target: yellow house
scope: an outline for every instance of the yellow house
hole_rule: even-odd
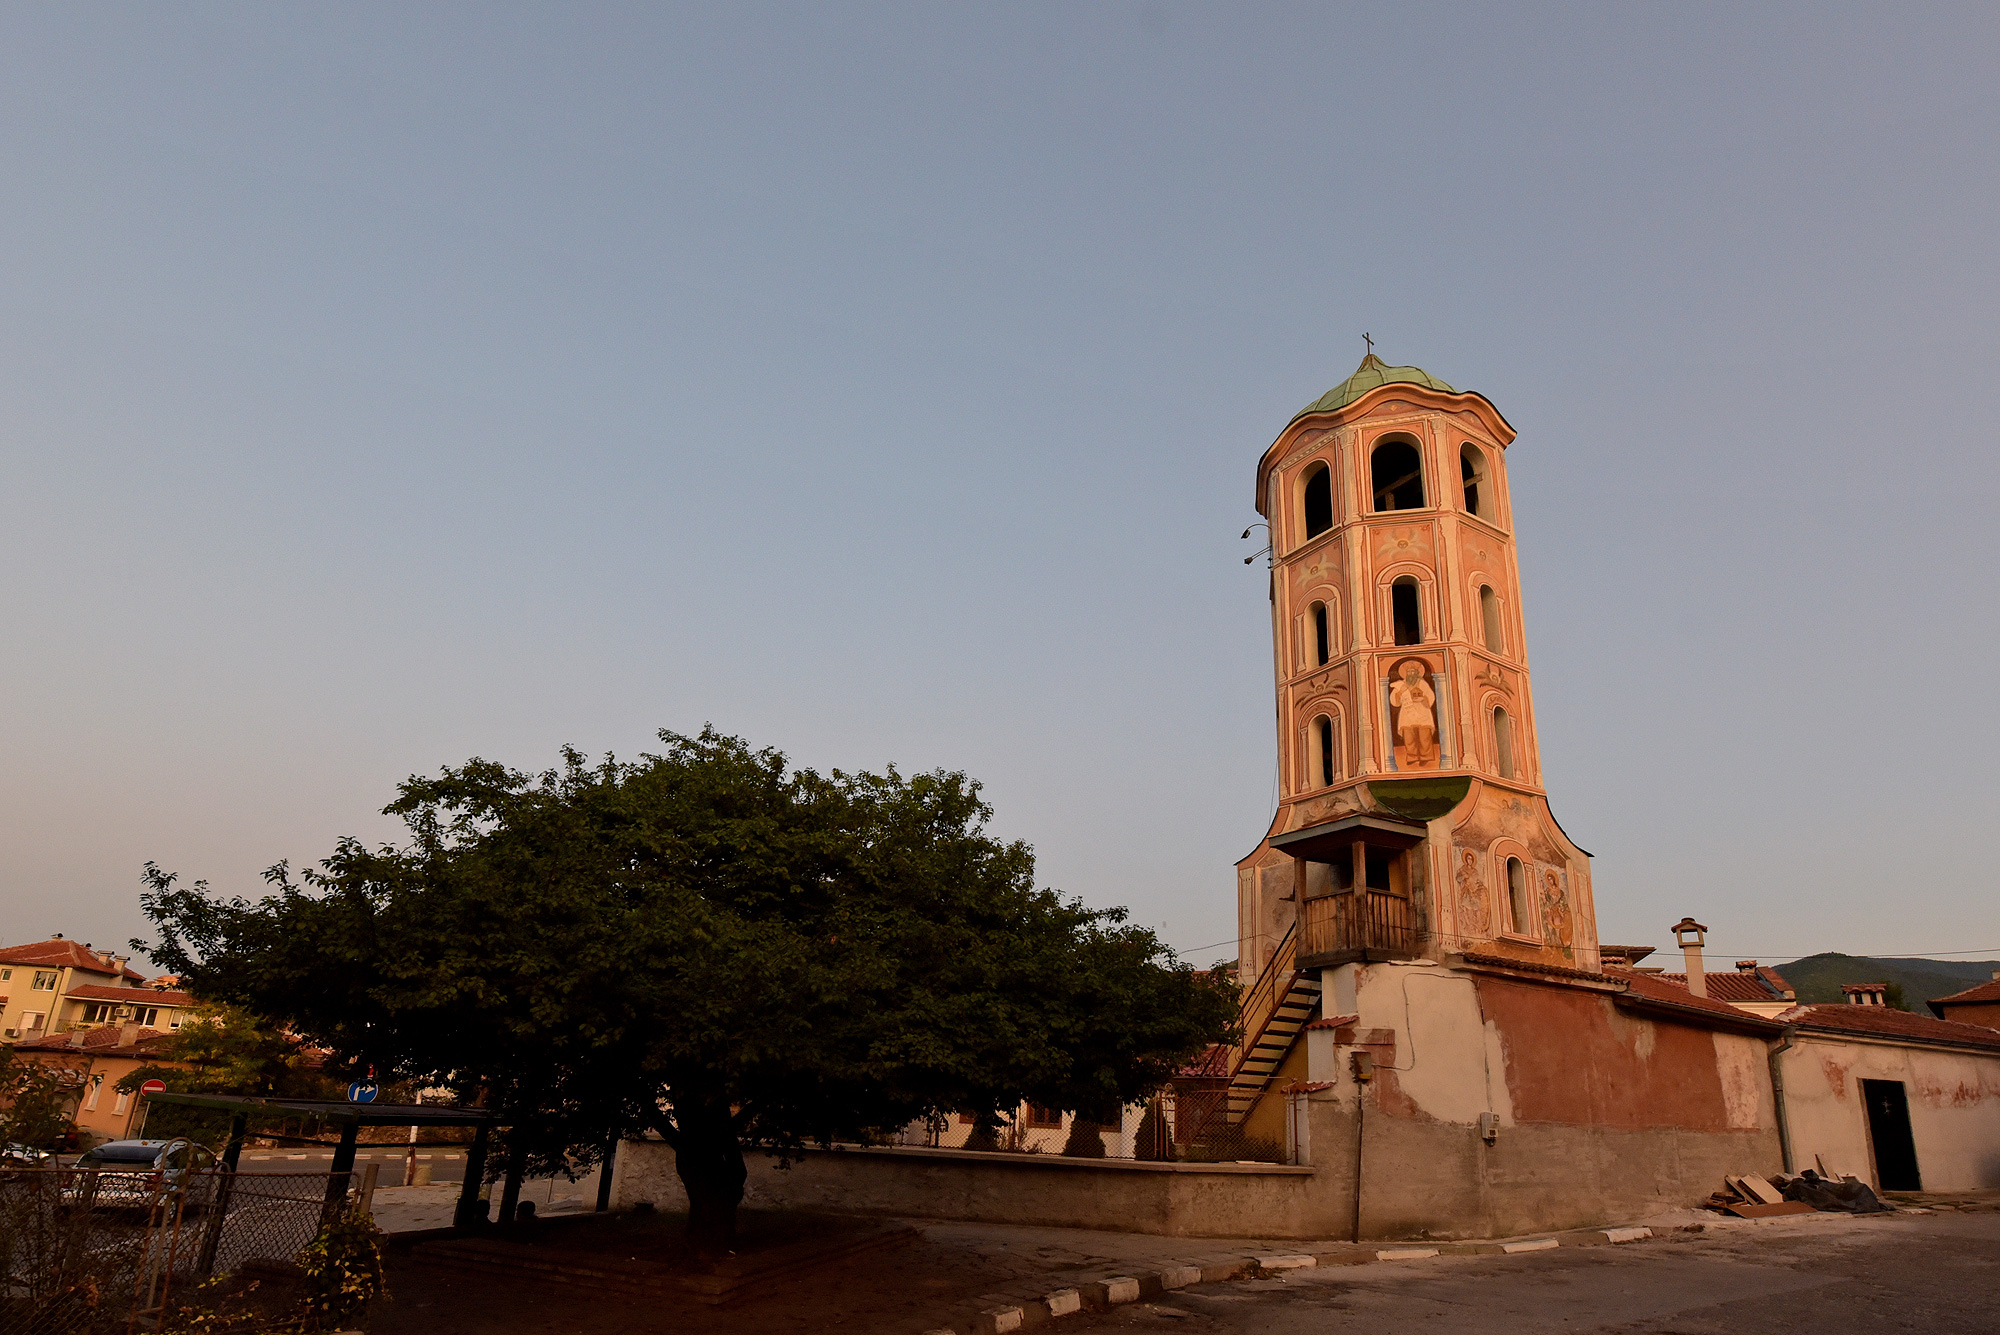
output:
[[[174,1032],[192,1014],[194,1003],[171,976],[150,980],[129,966],[128,957],[100,951],[57,934],[44,941],[0,949],[0,1041],[16,1044],[66,1032],[132,1024],[164,1033]]]
[[[72,1114],[85,1145],[137,1136],[143,1115],[143,1098],[116,1088],[127,1075],[148,1065],[180,1066],[160,1059],[159,1051],[170,1035],[129,1023],[119,1026],[77,1030],[15,1043],[16,1054],[66,1072],[75,1099]]]

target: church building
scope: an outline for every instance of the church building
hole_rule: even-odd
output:
[[[1244,1037],[1230,1074],[1229,1113],[1247,1133],[1283,1140],[1320,1171],[1351,1166],[1343,1201],[1320,1198],[1306,1233],[1344,1225],[1361,1236],[1492,1234],[1599,1220],[1624,1208],[1699,1200],[1727,1173],[1779,1168],[1780,1146],[1768,1061],[1780,1024],[1601,960],[1589,859],[1552,814],[1539,752],[1506,458],[1517,433],[1493,403],[1412,366],[1389,366],[1371,353],[1354,374],[1294,417],[1257,464],[1255,501],[1271,532],[1270,598],[1281,800],[1269,830],[1237,868]]]

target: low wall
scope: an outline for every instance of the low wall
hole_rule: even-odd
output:
[[[806,1151],[782,1169],[775,1158],[749,1154],[745,1205],[1129,1231],[1180,1236],[1343,1237],[1349,1221],[1328,1211],[1342,1193],[1316,1189],[1312,1168],[1277,1165],[1158,1163],[926,1149],[848,1148]],[[672,1148],[659,1141],[624,1141],[618,1152],[613,1191],[614,1209],[645,1201],[667,1211],[686,1207]]]

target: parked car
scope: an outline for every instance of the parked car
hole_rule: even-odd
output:
[[[59,1167],[58,1161],[53,1155],[34,1147],[17,1143],[0,1144],[0,1167],[21,1169],[26,1168],[42,1169]]]
[[[98,1206],[116,1208],[144,1208],[158,1198],[192,1190],[194,1194],[184,1202],[184,1209],[195,1213],[207,1206],[218,1172],[229,1170],[209,1149],[185,1139],[166,1140],[126,1140],[107,1142],[85,1152],[73,1166],[80,1174],[75,1188],[80,1198]]]

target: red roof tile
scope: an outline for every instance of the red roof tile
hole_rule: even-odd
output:
[[[121,1044],[122,1029],[115,1025],[85,1031],[69,1031],[15,1044],[16,1051],[31,1052],[91,1051],[104,1055],[119,1053],[139,1055],[170,1036],[150,1028],[139,1028],[132,1045]]]
[[[100,955],[84,948],[83,944],[64,938],[52,938],[44,941],[0,949],[0,964],[62,967],[67,966],[111,976],[119,976],[121,971]],[[122,969],[122,975],[135,981],[144,982],[143,975],[127,966]]]
[[[1716,972],[1704,974],[1708,998],[1728,1002],[1782,1002],[1788,999],[1783,990],[1774,987],[1758,974],[1739,972]],[[1651,976],[1684,989],[1688,986],[1685,973],[1661,973]]]
[[[66,995],[71,998],[95,1001],[108,1001],[139,1006],[159,1006],[192,1007],[195,1001],[188,993],[155,989],[148,987],[116,987],[96,985],[72,987]]]
[[[1808,1029],[1859,1034],[1885,1038],[1902,1038],[1978,1047],[2000,1051],[2000,1030],[1930,1018],[1888,1007],[1850,1003],[1801,1006],[1781,1014],[1777,1019]]]
[[[1774,1029],[1778,1027],[1776,1022],[1737,1008],[1713,997],[1696,997],[1682,985],[1665,981],[1665,975],[1642,973],[1607,965],[1606,976],[1627,983],[1627,995],[1645,1000],[1728,1019],[1734,1023],[1756,1027],[1768,1024]]]
[[[1201,1056],[1181,1069],[1179,1075],[1186,1077],[1229,1077],[1232,1051],[1227,1045],[1213,1044]]]
[[[1354,1025],[1358,1023],[1359,1016],[1330,1016],[1316,1019],[1309,1022],[1303,1027],[1307,1030],[1316,1030],[1335,1029]]]
[[[1934,999],[1931,1004],[1992,1002],[2000,1001],[2000,978],[1946,997]]]

